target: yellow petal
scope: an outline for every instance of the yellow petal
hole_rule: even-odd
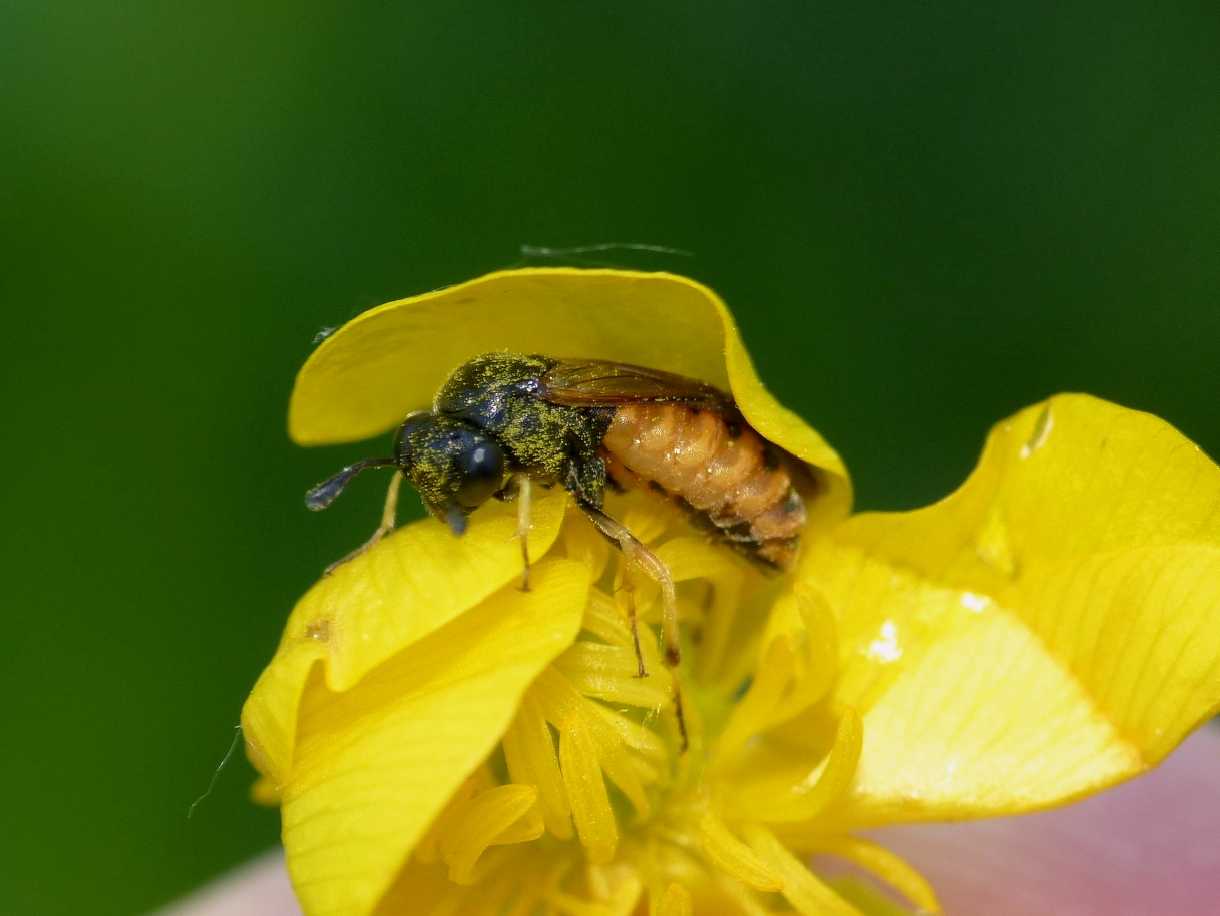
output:
[[[302,700],[297,754],[283,792],[283,836],[289,870],[305,912],[312,914],[361,914],[369,912],[403,866],[410,851],[451,796],[500,739],[530,681],[575,638],[589,586],[586,566],[568,560],[545,560],[536,567],[531,591],[525,594],[510,586],[397,655],[344,692],[331,691],[315,672]]]
[[[448,288],[389,303],[362,313],[329,337],[311,355],[297,377],[289,412],[289,434],[302,445],[360,440],[390,430],[411,410],[427,407],[444,379],[463,361],[487,351],[506,350],[559,356],[609,359],[661,368],[708,382],[731,392],[746,419],[765,437],[825,472],[830,490],[814,511],[822,518],[840,518],[850,507],[850,484],[839,457],[817,433],[772,397],[758,378],[728,309],[714,292],[691,279],[664,273],[558,268],[500,271]]]
[[[344,691],[378,664],[441,627],[520,575],[520,547],[513,537],[516,526],[515,509],[494,502],[475,515],[466,534],[457,539],[443,525],[429,519],[407,526],[319,581],[299,602],[289,619],[275,657],[261,675],[243,709],[242,724],[251,761],[276,784],[284,782],[292,764],[300,696],[315,662],[324,663],[326,684],[331,690]],[[556,492],[535,502],[529,543],[535,556],[542,556],[556,538],[566,504],[562,494]]]
[[[426,866],[413,862],[401,871],[394,884],[375,911],[380,916],[396,916],[413,911],[432,914],[439,916],[474,915],[479,911],[469,905],[471,896],[477,901],[486,895],[485,888],[456,885],[449,881],[447,872],[443,866],[431,865]]]
[[[976,472],[956,494],[921,511],[855,517],[808,550],[800,576],[826,594],[838,613],[842,661],[838,697],[864,711],[865,742],[847,817],[858,823],[1030,811],[1094,791],[1153,766],[1220,704],[1220,470],[1192,443],[1160,419],[1086,396],[1065,394],[1026,410],[995,427]]]
[[[450,881],[444,866],[423,865],[413,861],[399,872],[394,884],[381,900],[374,912],[379,916],[402,916],[415,913],[431,916],[503,916],[511,911],[508,904],[519,897],[516,892],[521,883],[542,882],[543,875],[529,857],[517,856],[499,861],[495,875],[473,886],[456,884]],[[487,856],[493,856],[498,850],[490,850]]]

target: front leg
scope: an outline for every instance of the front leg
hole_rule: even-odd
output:
[[[348,554],[326,567],[322,575],[328,575],[338,567],[365,552],[394,530],[396,526],[396,515],[399,492],[403,476],[401,470],[396,470],[391,479],[387,492],[380,524],[366,542]]]

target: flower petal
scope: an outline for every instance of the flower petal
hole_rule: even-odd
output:
[[[919,867],[937,889],[948,913],[1023,916],[1030,914],[1172,914],[1176,916],[1211,916],[1215,913],[1216,877],[1220,872],[1220,845],[1215,841],[1220,804],[1220,729],[1207,725],[1190,736],[1154,773],[1072,806],[1015,818],[998,818],[971,823],[906,825],[876,832],[875,838]]]
[[[460,363],[481,353],[499,350],[615,360],[661,368],[708,382],[730,391],[747,420],[765,437],[827,473],[831,490],[815,510],[827,518],[844,516],[850,505],[850,484],[838,455],[816,432],[772,397],[758,378],[728,309],[714,292],[693,280],[666,273],[558,268],[532,268],[494,273],[448,288],[392,302],[362,313],[325,340],[311,355],[297,376],[289,411],[289,432],[296,442],[308,445],[359,440],[384,432],[400,422],[408,411],[429,405],[440,385]]]
[[[865,742],[847,817],[862,822],[977,816],[1046,807],[1105,787],[1154,765],[1220,704],[1220,469],[1171,426],[1156,418],[1086,396],[1065,394],[1026,410],[995,427],[976,472],[959,491],[934,506],[910,513],[866,515],[851,519],[809,551],[800,575],[826,594],[839,615],[842,666],[838,697],[864,711]]]
[[[393,881],[417,841],[463,780],[495,746],[510,722],[521,697],[533,678],[576,637],[589,586],[585,565],[555,558],[536,565],[530,593],[507,587],[472,610],[404,650],[343,692],[332,691],[315,671],[301,704],[297,755],[283,793],[283,834],[289,869],[305,910],[311,914],[360,914],[369,912]]]
[[[289,618],[276,655],[260,677],[244,707],[242,721],[248,752],[255,765],[276,784],[284,783],[291,768],[300,697],[315,662],[324,663],[327,687],[338,692],[347,689],[381,662],[429,634],[471,608],[521,573],[520,547],[513,537],[516,527],[515,509],[493,502],[475,515],[466,534],[457,539],[442,525],[428,519],[407,526],[319,581],[300,601]],[[531,553],[541,557],[557,537],[566,501],[558,492],[535,501],[530,534]]]

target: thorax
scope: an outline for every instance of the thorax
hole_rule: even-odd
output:
[[[458,368],[439,391],[434,406],[437,412],[467,420],[496,438],[516,466],[539,478],[563,482],[571,462],[583,464],[593,458],[613,412],[607,409],[568,407],[548,403],[539,396],[541,377],[555,362],[547,357],[504,353],[493,353],[474,358]]]

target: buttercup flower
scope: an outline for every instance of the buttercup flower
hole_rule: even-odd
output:
[[[365,312],[324,342],[301,370],[291,404],[290,433],[300,444],[351,441],[385,432],[429,400],[450,371],[472,355],[497,350],[612,359],[671,370],[729,390],[752,427],[824,473],[795,571],[770,577],[694,531],[673,508],[647,494],[610,495],[607,506],[668,565],[677,581],[684,657],[679,671],[691,744],[682,751],[670,700],[673,684],[657,650],[658,589],[631,570],[556,488],[535,501],[529,548],[535,560],[530,591],[520,591],[514,508],[491,503],[476,512],[461,539],[432,519],[406,526],[318,582],[293,610],[278,651],[252,692],[242,715],[249,756],[263,775],[255,793],[281,805],[288,870],[307,914],[624,914],[896,913],[896,904],[855,880],[819,878],[806,863],[817,852],[844,859],[877,876],[917,910],[937,912],[935,894],[911,867],[855,832],[872,825],[1017,813],[1068,802],[1150,769],[1220,705],[1220,468],[1164,421],[1083,395],[1058,395],[996,425],[975,471],[958,492],[921,511],[850,516],[850,483],[836,452],[761,387],[724,304],[699,283],[667,274],[549,269],[507,271]],[[647,677],[639,678],[626,613],[630,602],[641,616]]]

